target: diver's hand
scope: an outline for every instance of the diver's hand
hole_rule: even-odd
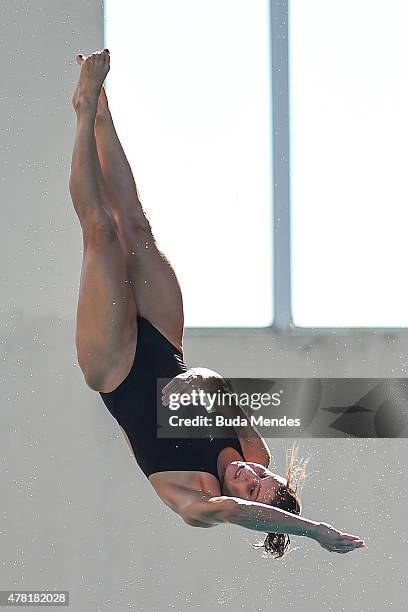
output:
[[[314,532],[311,536],[314,539],[324,548],[332,552],[345,553],[349,552],[357,548],[365,547],[365,542],[357,536],[344,533],[336,529],[332,526],[326,523],[318,523]]]

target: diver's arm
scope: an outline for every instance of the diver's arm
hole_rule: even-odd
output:
[[[324,548],[332,552],[344,553],[365,546],[364,541],[357,536],[345,533],[326,523],[313,521],[278,508],[264,504],[233,497],[229,503],[229,508],[224,515],[225,522],[239,525],[253,530],[276,533],[284,533],[299,536],[304,536],[314,539]]]
[[[234,397],[230,397],[230,402],[217,406],[217,411],[226,418],[231,418],[237,421],[236,417],[239,417],[239,422],[232,425],[239,440],[243,451],[245,460],[260,464],[266,467],[270,467],[271,455],[267,444],[259,432],[251,424],[250,419],[246,413],[236,401]],[[207,369],[208,373],[208,382],[204,383],[210,385],[210,389],[214,392],[219,391],[227,394],[231,393],[223,377],[217,373]]]
[[[250,419],[240,406],[235,403],[231,406],[228,406],[228,410],[231,414],[229,415],[233,417],[240,416],[240,423],[247,423],[243,425],[240,424],[232,425],[239,439],[245,460],[260,464],[268,468],[271,460],[271,454],[268,445],[256,429],[250,425]],[[219,410],[223,415],[223,409]]]
[[[228,523],[236,524],[256,531],[285,533],[313,537],[312,535],[316,530],[319,523],[298,516],[272,506],[235,497],[220,496],[207,499],[195,499],[183,509],[182,515],[185,522],[191,524],[198,522],[211,524]]]
[[[324,548],[332,552],[345,553],[365,546],[365,542],[357,536],[342,532],[327,523],[313,521],[272,506],[235,497],[220,496],[206,500],[195,500],[186,508],[182,518],[187,524],[198,527],[207,527],[222,523],[229,523],[238,525],[252,530],[270,533],[284,533],[292,535],[308,537],[315,540]]]
[[[266,504],[250,501],[235,497],[230,497],[229,507],[225,514],[226,522],[239,525],[246,528],[258,531],[268,532],[283,533],[301,536],[313,537],[316,532],[319,523]]]

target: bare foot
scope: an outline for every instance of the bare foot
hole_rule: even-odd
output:
[[[77,113],[84,111],[96,113],[103,83],[109,71],[110,65],[110,56],[108,50],[105,50],[96,52],[85,58],[79,55],[77,57],[77,61],[81,66],[79,81],[73,96],[72,101],[74,107]]]
[[[110,111],[109,112],[108,100],[106,94],[105,88],[102,86],[98,100],[96,118],[97,120],[102,119],[108,116]],[[79,66],[82,65],[86,58],[81,54],[76,55],[76,60]],[[109,52],[106,48],[105,51]]]

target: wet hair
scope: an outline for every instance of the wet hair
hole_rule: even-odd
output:
[[[287,449],[286,454],[287,472],[286,479],[288,484],[280,486],[277,490],[277,497],[271,505],[296,515],[300,515],[301,511],[300,494],[300,486],[305,478],[305,468],[310,458],[297,460],[297,449],[294,444],[291,449]],[[275,558],[280,558],[289,550],[290,540],[289,534],[277,533],[268,533],[264,542],[259,542],[253,544],[254,548],[260,548],[264,549],[264,553],[269,554]]]

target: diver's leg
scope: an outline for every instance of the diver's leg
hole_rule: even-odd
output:
[[[102,83],[109,69],[109,54],[100,52],[89,57],[82,67],[78,85],[72,101],[77,114],[77,126],[73,153],[69,186],[74,207],[79,219],[83,235],[83,256],[77,314],[76,343],[79,364],[88,385],[97,391],[110,391],[124,379],[131,367],[136,345],[136,306],[127,279],[126,259],[119,238],[117,225],[107,203],[96,147],[94,126],[98,97]]]
[[[137,190],[133,174],[116,132],[105,93],[102,89],[99,100],[95,128],[97,147],[107,199],[117,222],[122,242],[126,245],[127,273],[136,304],[138,313],[159,329],[177,348],[182,349],[184,321],[182,294],[177,277],[169,261],[157,246],[149,222],[144,213]]]

